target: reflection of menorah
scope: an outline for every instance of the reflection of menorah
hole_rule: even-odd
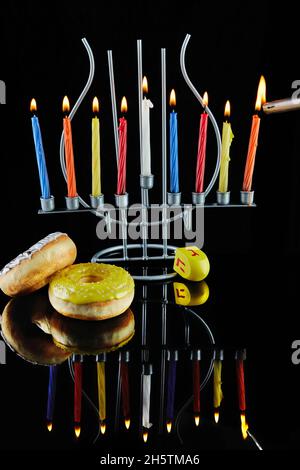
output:
[[[191,204],[182,205],[180,192],[167,192],[167,125],[166,102],[166,50],[161,48],[161,109],[162,131],[162,171],[161,220],[149,223],[149,191],[154,185],[154,177],[145,162],[149,151],[145,153],[146,142],[149,138],[149,132],[143,111],[144,100],[142,90],[143,69],[142,62],[142,42],[137,40],[138,88],[139,122],[141,173],[140,178],[141,202],[139,207],[140,213],[140,220],[135,224],[141,227],[141,244],[128,244],[128,220],[129,198],[124,185],[121,184],[125,177],[120,177],[120,161],[121,155],[117,114],[113,64],[112,52],[108,50],[108,61],[116,157],[118,169],[118,182],[120,182],[120,189],[115,196],[115,205],[119,216],[114,218],[111,207],[104,204],[104,194],[91,195],[89,205],[77,194],[66,197],[67,208],[55,210],[53,197],[41,197],[42,214],[87,211],[94,213],[104,220],[109,232],[113,223],[120,223],[121,229],[122,245],[107,248],[98,252],[91,260],[95,262],[111,261],[166,260],[174,258],[174,246],[168,244],[168,238],[167,234],[170,223],[180,219],[188,231],[191,227],[193,210],[201,211],[205,208],[243,207],[254,207],[253,200],[253,191],[241,191],[241,202],[236,204],[230,203],[230,191],[217,191],[217,202],[207,202],[207,198],[219,174],[221,158],[221,141],[219,129],[213,114],[190,80],[186,71],[185,62],[185,55],[190,36],[187,35],[182,46],[180,58],[181,71],[188,86],[204,109],[213,126],[217,143],[217,158],[214,173],[206,189],[196,189],[192,194],[192,200]],[[90,87],[93,80],[95,66],[92,50],[84,38],[83,43],[87,51],[90,62],[90,74],[85,87],[69,115],[69,120],[71,121]],[[149,228],[156,224],[162,225],[162,243],[148,243],[149,235]],[[65,180],[69,182],[68,166],[66,167],[64,142],[67,137],[63,132],[60,147],[60,158],[62,170]],[[175,216],[169,218],[168,213],[170,209],[178,211]],[[147,279],[154,279],[152,275]],[[165,278],[173,275],[169,274]]]

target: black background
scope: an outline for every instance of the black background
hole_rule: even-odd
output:
[[[0,54],[2,79],[7,86],[7,104],[0,106],[1,132],[1,261],[2,265],[47,233],[58,230],[67,232],[77,242],[80,260],[88,260],[103,243],[96,238],[96,219],[90,214],[37,216],[40,193],[32,138],[29,105],[33,95],[37,100],[51,186],[58,207],[63,205],[66,188],[59,166],[59,144],[62,125],[61,102],[66,93],[74,104],[88,76],[88,60],[80,39],[86,36],[93,49],[96,61],[96,76],[90,91],[73,121],[73,135],[79,193],[87,199],[90,192],[90,134],[91,104],[94,94],[100,98],[103,190],[107,202],[112,201],[116,183],[116,172],[106,51],[112,48],[114,57],[117,102],[125,94],[128,100],[128,190],[131,202],[138,199],[139,159],[136,54],[136,39],[143,38],[144,70],[149,82],[149,95],[155,106],[151,114],[152,138],[152,170],[156,177],[156,187],[151,198],[159,203],[161,165],[160,96],[160,47],[167,48],[167,87],[176,89],[179,125],[180,179],[184,199],[188,200],[193,189],[200,107],[184,82],[179,67],[180,48],[186,33],[193,35],[187,53],[187,69],[199,92],[208,91],[211,107],[221,127],[225,102],[230,99],[232,107],[232,126],[235,136],[231,150],[230,184],[232,199],[237,201],[241,187],[251,122],[259,77],[264,73],[267,84],[267,99],[271,100],[291,96],[293,81],[299,79],[298,36],[298,11],[294,2],[287,2],[279,7],[270,2],[224,3],[189,1],[175,5],[165,2],[156,5],[151,2],[85,2],[77,6],[72,2],[46,3],[30,1],[20,3],[11,1],[1,8]],[[299,409],[295,397],[299,386],[297,366],[291,364],[291,344],[299,335],[298,308],[299,217],[298,208],[299,194],[300,114],[296,112],[273,116],[262,116],[261,128],[254,182],[256,209],[206,210],[204,250],[210,258],[212,266],[213,299],[210,308],[214,313],[212,320],[220,344],[235,347],[246,345],[252,349],[252,395],[261,435],[269,448],[299,448]],[[18,429],[17,414],[22,422],[27,396],[33,393],[23,382],[30,373],[32,387],[37,387],[32,369],[14,374],[15,360],[0,369],[4,379],[1,393],[7,398],[10,392],[6,388],[23,392],[13,394],[11,426]],[[207,160],[207,179],[213,173],[216,149],[213,133],[210,129]],[[45,436],[39,436],[32,411],[31,448],[45,447]],[[5,439],[3,448],[25,448],[18,430],[14,439]],[[10,416],[6,409],[4,423],[8,426]],[[273,425],[268,429],[269,418]]]

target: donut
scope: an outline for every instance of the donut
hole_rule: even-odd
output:
[[[64,315],[72,318],[86,320],[104,320],[119,315],[128,309],[134,297],[134,282],[129,273],[122,268],[113,265],[92,263],[82,263],[67,267],[54,275],[51,279],[49,286],[49,298],[51,303],[55,310]]]
[[[43,326],[39,320],[39,326],[46,330],[48,327],[55,345],[70,353],[83,355],[88,354],[98,354],[102,352],[110,352],[120,348],[129,342],[134,335],[135,327],[134,315],[130,309],[126,310],[123,314],[113,318],[101,321],[87,321],[85,322],[71,318],[66,317],[53,310],[47,319],[43,320]]]
[[[47,295],[43,297],[36,293],[29,296],[15,298],[9,301],[2,314],[1,321],[2,336],[7,345],[18,355],[28,362],[41,365],[53,365],[62,363],[70,357],[71,352],[58,347],[53,341],[51,334],[45,334],[46,329],[47,311],[52,308],[49,302]],[[44,323],[44,331],[36,326],[40,321]]]
[[[48,284],[50,278],[55,272],[68,266],[74,262],[76,258],[77,252],[74,242],[69,238],[67,234],[56,232],[47,236],[10,262],[0,271],[0,287],[5,294],[12,297],[33,292]]]

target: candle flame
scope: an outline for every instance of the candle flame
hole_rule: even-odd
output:
[[[168,420],[166,424],[168,434],[169,433],[171,433],[172,427],[172,421],[170,420]]]
[[[148,439],[148,431],[144,431],[143,434],[143,441],[146,443]]]
[[[145,94],[149,93],[148,92],[148,81],[145,75],[143,78],[142,85],[142,89]]]
[[[53,423],[50,421],[48,421],[47,424],[47,428],[49,432],[51,432],[53,428]]]
[[[219,411],[215,411],[214,414],[214,418],[216,425],[219,421]]]
[[[30,107],[30,111],[32,112],[37,111],[37,103],[35,99],[34,98],[31,100]]]
[[[128,431],[129,428],[131,423],[130,418],[126,418],[128,419],[125,419],[125,426]]]
[[[226,102],[224,114],[225,117],[229,117],[230,115],[230,102],[228,99]]]
[[[102,422],[100,424],[100,430],[102,435],[104,435],[106,431],[106,423]]]
[[[175,107],[176,105],[176,94],[174,89],[172,89],[170,94],[170,98],[169,102],[170,106],[171,106]]]
[[[195,420],[195,424],[198,428],[200,421],[200,416],[199,415],[195,415],[194,420]]]
[[[76,438],[78,439],[81,433],[81,428],[80,424],[76,424],[74,427],[74,430]]]
[[[94,113],[98,113],[99,111],[99,101],[97,97],[95,96],[92,103],[92,108]]]
[[[248,425],[246,421],[245,413],[241,413],[241,430],[243,438],[244,439],[246,439],[248,436],[247,429],[248,431]]]
[[[204,108],[205,107],[208,106],[208,94],[205,90],[205,92],[202,99],[203,103]]]
[[[62,108],[64,113],[67,112],[71,111],[70,110],[70,105],[69,100],[67,96],[66,95],[63,99],[63,103]]]
[[[255,105],[255,109],[256,111],[260,111],[261,109],[262,103],[263,105],[266,101],[266,82],[264,76],[261,76],[259,83],[257,94],[256,102]]]
[[[126,97],[125,96],[122,98],[121,105],[121,111],[122,113],[126,113],[128,109]]]

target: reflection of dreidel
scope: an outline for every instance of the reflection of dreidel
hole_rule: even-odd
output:
[[[174,290],[175,302],[177,305],[190,306],[195,306],[204,304],[207,300],[209,296],[209,288],[205,280],[197,283],[188,282],[184,283],[174,282],[173,284]]]
[[[209,273],[210,267],[209,261],[205,253],[195,246],[190,246],[182,248],[177,248],[175,252],[174,266],[173,267],[176,272],[181,276],[186,279],[193,281],[200,281],[204,279]]]

